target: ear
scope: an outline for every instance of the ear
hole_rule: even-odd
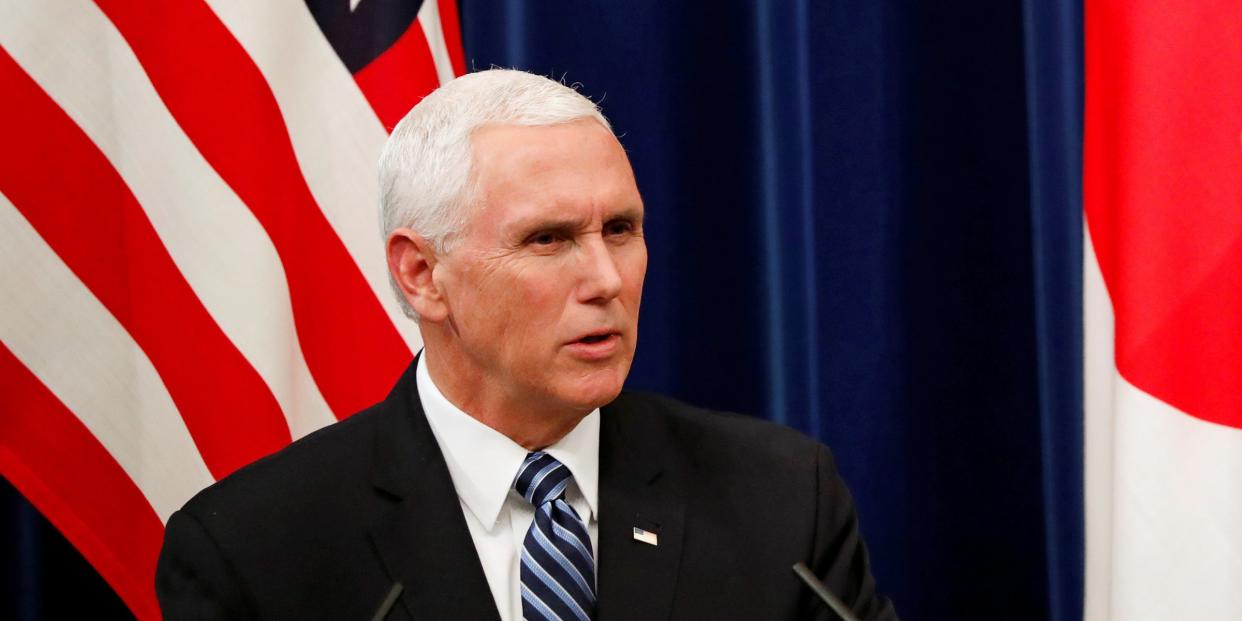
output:
[[[437,287],[433,278],[433,272],[437,264],[437,258],[431,244],[412,230],[407,228],[398,228],[391,233],[387,240],[386,251],[390,274],[410,305],[418,314],[420,320],[436,323],[443,321],[449,312],[441,291]]]

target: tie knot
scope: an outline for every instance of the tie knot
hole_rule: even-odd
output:
[[[567,467],[553,457],[542,451],[529,453],[515,477],[513,488],[534,506],[538,507],[562,497],[572,475]]]

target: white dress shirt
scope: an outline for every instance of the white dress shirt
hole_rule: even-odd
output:
[[[520,585],[520,561],[523,542],[534,518],[534,507],[511,489],[516,473],[529,452],[525,448],[457,408],[436,387],[428,371],[425,356],[420,356],[416,372],[417,388],[426,417],[443,454],[480,561],[502,621],[519,621],[523,618]],[[566,491],[566,500],[586,523],[594,555],[598,558],[598,470],[600,414],[597,408],[581,420],[578,425],[559,441],[543,450],[567,467],[574,477]]]

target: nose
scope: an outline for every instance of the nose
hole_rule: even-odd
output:
[[[579,300],[584,303],[601,303],[610,301],[618,296],[622,287],[622,280],[616,258],[612,251],[612,247],[601,238],[597,237],[584,243],[582,247],[582,269],[579,288]]]

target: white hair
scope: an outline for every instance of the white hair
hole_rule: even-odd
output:
[[[493,124],[532,126],[558,125],[585,119],[595,119],[611,132],[611,126],[595,104],[572,88],[549,78],[515,70],[491,69],[461,76],[435,90],[414,107],[393,130],[379,159],[380,226],[385,240],[397,228],[408,227],[428,241],[437,253],[448,252],[466,222],[471,190],[468,186],[473,163],[471,137],[481,127]],[[393,280],[392,284],[405,315],[417,320],[402,291]]]

